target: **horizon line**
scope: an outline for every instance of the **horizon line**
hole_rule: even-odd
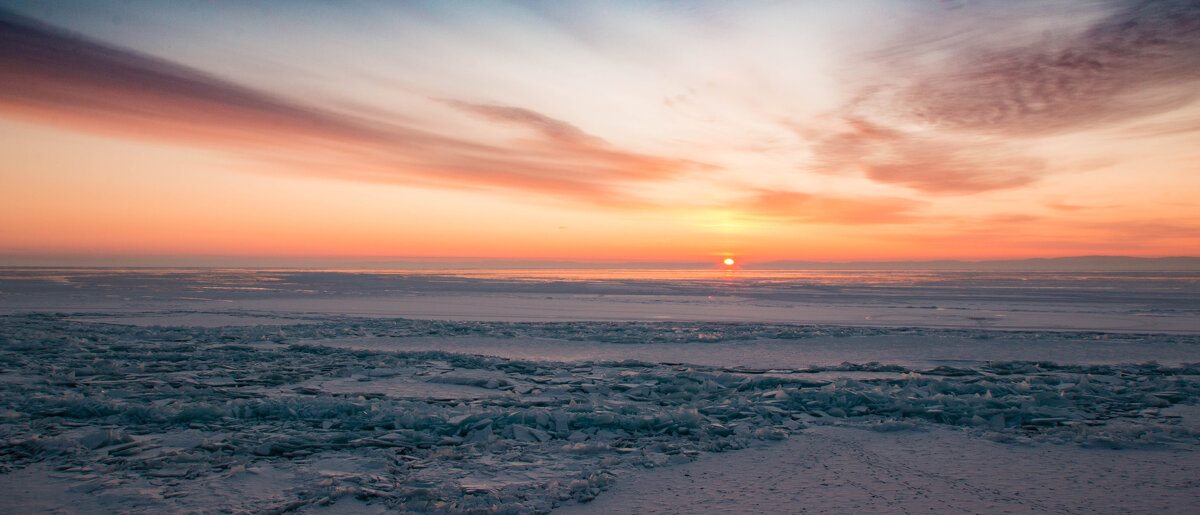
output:
[[[732,267],[721,265],[719,257],[709,260],[660,260],[606,259],[590,260],[465,257],[275,257],[237,256],[0,256],[0,269],[177,269],[342,270],[382,271],[389,270],[499,270],[512,269],[535,270],[576,269],[614,270],[629,269],[668,270],[736,270],[759,271],[804,270],[952,270],[1000,268],[1007,270],[1042,269],[1083,271],[1094,270],[1135,271],[1200,271],[1200,256],[1181,255],[1149,257],[1099,254],[1070,256],[977,259],[957,258],[871,260],[858,259],[828,260],[784,259],[739,261]]]

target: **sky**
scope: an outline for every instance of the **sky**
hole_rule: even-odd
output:
[[[1084,255],[1200,256],[1200,3],[1192,1],[1116,1],[596,2],[0,1],[0,262],[34,264],[60,259],[220,257],[378,259],[386,258],[623,261],[698,261],[998,259]]]

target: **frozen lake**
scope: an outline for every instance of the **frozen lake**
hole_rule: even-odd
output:
[[[1096,273],[597,271],[383,272],[202,270],[2,270],[0,282],[0,486],[15,493],[0,500],[0,511],[156,512],[183,511],[369,512],[390,509],[440,512],[586,510],[673,512],[688,502],[655,495],[658,489],[688,489],[702,510],[774,511],[808,496],[813,511],[864,510],[1181,511],[1200,502],[1200,487],[1179,479],[1200,473],[1200,277],[1187,273]],[[1155,502],[1108,504],[1087,501],[1125,487],[1158,491]],[[995,471],[980,470],[964,452],[992,455]],[[756,467],[775,452],[807,457]],[[946,460],[955,460],[957,479],[936,474]],[[805,474],[815,461],[835,466]]]
[[[897,327],[975,328],[1170,333],[1200,332],[1200,272],[1027,273],[898,271],[702,271],[638,270],[375,272],[223,270],[0,270],[0,313],[62,311],[128,315],[134,324],[222,325],[234,323],[258,323],[253,316],[285,321],[306,314],[334,314],[371,317],[486,321],[707,321]]]

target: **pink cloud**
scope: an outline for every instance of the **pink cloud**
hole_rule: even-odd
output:
[[[932,136],[919,135],[889,128],[860,119],[846,119],[846,130],[819,140],[814,148],[817,159],[817,171],[834,174],[861,173],[874,181],[905,186],[924,192],[942,194],[965,194],[1024,186],[1034,182],[1046,166],[1040,160],[1020,155],[997,143],[982,141],[968,143],[939,140]]]
[[[307,105],[239,85],[170,62],[83,39],[33,21],[0,13],[0,112],[55,125],[145,139],[164,140],[223,148],[246,153],[303,173],[358,180],[412,184],[457,189],[504,189],[580,198],[593,204],[610,205],[631,202],[615,183],[662,180],[708,167],[699,163],[626,151],[588,134],[569,123],[518,107],[481,105],[452,101],[446,103],[494,123],[531,129],[531,133],[504,147],[435,133],[413,126],[366,119]]]
[[[755,194],[739,202],[731,203],[728,207],[734,208],[750,217],[764,219],[793,222],[808,222],[842,224],[884,224],[909,223],[917,219],[911,212],[924,203],[907,199],[891,198],[853,198],[773,190],[758,190]]]

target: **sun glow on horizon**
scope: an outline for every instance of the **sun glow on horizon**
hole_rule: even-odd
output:
[[[735,260],[731,258],[727,258],[723,260],[724,265],[729,266],[731,266],[735,264]]]

